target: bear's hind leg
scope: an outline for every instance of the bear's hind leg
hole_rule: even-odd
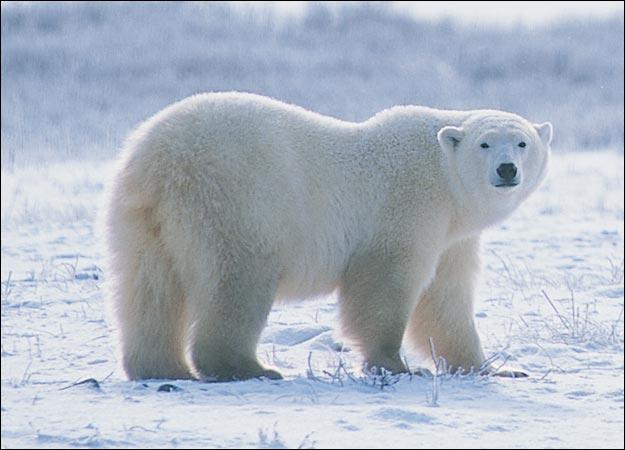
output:
[[[191,339],[191,355],[193,363],[201,378],[206,381],[232,381],[263,377],[274,379],[282,378],[278,372],[264,367],[257,361],[256,348],[260,335],[265,325],[274,300],[277,284],[277,272],[269,269],[261,264],[250,265],[248,256],[246,263],[232,273],[222,274],[214,289],[208,291],[199,286],[194,291],[190,304],[193,320]]]
[[[188,379],[192,377],[185,360],[184,344],[186,323],[185,312],[185,299],[172,260],[165,253],[154,227],[149,226],[150,211],[123,212],[117,210],[111,220],[112,267],[112,277],[113,295],[121,340],[123,367],[129,378],[134,380],[151,378]]]

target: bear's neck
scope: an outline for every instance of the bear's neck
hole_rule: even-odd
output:
[[[505,210],[498,210],[491,208],[475,199],[458,201],[459,196],[452,193],[453,202],[454,206],[449,221],[448,236],[451,240],[456,241],[479,235],[485,229],[501,222],[507,218],[515,209]]]

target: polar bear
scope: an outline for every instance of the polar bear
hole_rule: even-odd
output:
[[[279,373],[258,363],[256,346],[275,299],[301,299],[338,290],[342,328],[362,353],[366,367],[398,373],[407,371],[399,352],[403,340],[428,353],[431,339],[439,355],[444,356],[452,370],[479,368],[485,360],[473,318],[475,284],[479,269],[479,237],[483,229],[505,218],[539,185],[546,172],[552,136],[551,123],[536,125],[514,114],[494,110],[450,111],[413,106],[392,107],[361,123],[341,121],[258,95],[234,92],[200,94],[171,105],[139,126],[126,141],[109,197],[106,219],[112,293],[120,334],[124,369],[130,379],[161,378],[198,378],[211,381],[241,380],[257,377],[280,378]]]

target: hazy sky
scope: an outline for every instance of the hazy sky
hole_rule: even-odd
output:
[[[447,18],[452,18],[466,22],[472,22],[507,25],[522,22],[528,24],[536,24],[552,22],[567,17],[607,16],[617,13],[623,14],[623,1],[593,1],[559,2],[554,1],[534,2],[509,1],[503,2],[477,2],[429,1],[411,2],[401,1],[399,2],[388,2],[390,7],[406,12],[416,17],[437,20]],[[280,17],[297,17],[302,13],[310,2],[297,2],[285,1],[283,2],[240,2],[237,7],[258,9],[267,8],[275,11]],[[335,8],[346,2],[324,2]]]
[[[445,17],[454,17],[469,21],[509,24],[521,21],[527,23],[544,23],[572,16],[582,17],[592,15],[609,15],[619,11],[623,13],[623,1],[597,1],[557,2],[553,1],[539,2],[524,2],[520,1],[500,2],[444,2],[426,1],[424,2],[393,2],[394,7],[406,10],[418,17],[439,19]]]
[[[471,23],[482,23],[508,25],[517,23],[538,24],[553,22],[568,17],[608,16],[617,13],[623,14],[623,1],[615,1],[483,1],[388,1],[379,3],[422,19],[439,20],[449,18]],[[348,3],[366,3],[364,2],[341,2],[329,1],[325,2],[289,1],[242,1],[231,3],[235,9],[251,9],[260,15],[269,13],[281,19],[295,18],[300,17],[307,7],[313,3],[322,3],[327,5],[332,9],[337,9]],[[13,5],[26,4],[36,2],[2,1],[2,8]]]

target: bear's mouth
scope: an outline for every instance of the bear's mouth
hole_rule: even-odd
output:
[[[518,182],[505,182],[495,185],[495,187],[513,187],[518,185],[520,183]]]

